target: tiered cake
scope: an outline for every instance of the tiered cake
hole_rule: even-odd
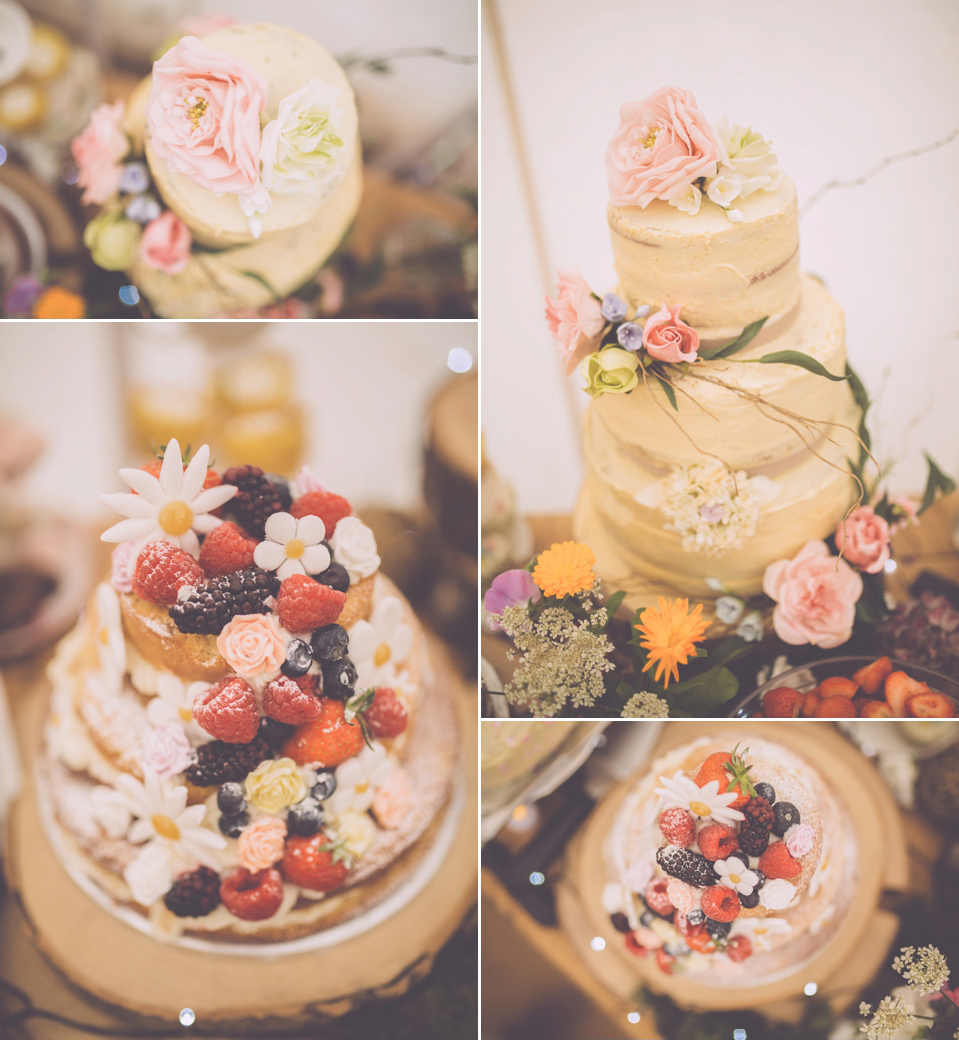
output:
[[[552,302],[551,324],[567,351],[570,370],[580,360],[587,379],[599,372],[584,419],[585,484],[575,514],[576,538],[595,550],[598,571],[611,588],[626,588],[632,607],[653,603],[657,595],[714,596],[717,580],[739,596],[759,593],[766,565],[794,555],[807,541],[831,535],[856,495],[845,461],[858,453],[855,434],[860,417],[848,385],[802,367],[806,358],[841,377],[845,370],[844,324],[840,306],[819,281],[800,272],[797,191],[758,132],[724,124],[709,126],[689,92],[667,87],[642,102],[622,106],[621,125],[606,154],[611,196],[608,215],[619,286],[601,302],[580,298],[564,316]],[[627,354],[596,351],[605,321],[602,347],[623,347],[635,355],[621,376],[606,380],[601,369]],[[719,357],[719,352],[764,318],[752,341]],[[759,363],[762,357],[791,351],[785,363]]]
[[[120,472],[133,492],[104,496],[104,501],[127,516],[102,536],[116,542],[111,580],[99,586],[83,619],[60,646],[50,669],[54,691],[40,771],[48,832],[67,871],[101,903],[142,930],[163,938],[248,943],[303,939],[355,920],[386,900],[414,894],[455,813],[453,777],[459,752],[451,694],[435,678],[422,631],[407,602],[381,573],[373,534],[354,514],[347,500],[323,489],[308,469],[291,483],[246,465],[218,473],[208,468],[209,450],[204,446],[184,469],[177,442],[170,441],[161,464]]]

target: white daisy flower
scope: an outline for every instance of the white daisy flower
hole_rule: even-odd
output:
[[[129,774],[121,774],[116,780],[119,791],[125,798],[131,814],[137,818],[130,829],[128,838],[133,844],[158,841],[174,856],[188,866],[193,866],[198,862],[218,870],[220,865],[211,850],[226,848],[226,838],[202,826],[207,811],[205,803],[186,807],[188,792],[184,785],[174,787],[147,769],[142,784]]]
[[[259,543],[254,550],[254,561],[261,569],[276,571],[281,581],[295,574],[318,574],[326,570],[331,562],[331,555],[326,545],[321,544],[325,537],[325,524],[319,516],[308,515],[298,519],[286,512],[278,512],[271,515],[265,525],[265,540]]]
[[[193,705],[197,696],[208,688],[209,684],[203,681],[186,683],[170,673],[159,676],[157,683],[157,695],[151,699],[146,708],[147,719],[154,728],[173,722],[180,723],[192,745],[209,742],[212,737],[197,725],[193,717]]]
[[[159,478],[137,468],[122,468],[118,474],[136,493],[113,493],[100,496],[100,501],[128,518],[117,523],[101,534],[101,540],[108,542],[137,541],[137,551],[148,542],[162,540],[169,541],[197,558],[200,546],[198,535],[208,533],[222,522],[209,512],[221,506],[236,494],[237,488],[229,483],[202,490],[211,451],[207,445],[202,446],[184,471],[178,442],[173,438],[166,448]]]
[[[364,812],[371,808],[377,789],[386,781],[393,769],[393,760],[388,756],[385,746],[374,740],[372,746],[366,747],[358,754],[348,759],[335,769],[336,789],[326,804],[334,815],[338,816],[349,811]]]
[[[684,808],[696,818],[703,819],[711,818],[719,822],[728,824],[746,818],[738,810],[730,808],[730,804],[739,797],[738,792],[719,793],[719,780],[711,780],[701,788],[681,771],[677,771],[672,778],[659,777],[663,787],[655,789],[655,793],[665,802],[665,808]]]
[[[356,688],[360,690],[380,686],[389,686],[396,681],[397,668],[408,656],[412,647],[413,633],[409,625],[403,622],[403,605],[397,597],[386,596],[377,603],[368,621],[360,620],[349,629],[349,655],[357,669],[358,676]]]
[[[727,860],[716,860],[713,865],[716,872],[719,876],[721,884],[734,890],[739,894],[748,895],[752,893],[759,881],[758,875],[748,867],[744,867],[742,861],[736,858],[731,858]]]

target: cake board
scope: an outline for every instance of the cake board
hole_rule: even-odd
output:
[[[816,763],[828,762],[829,781],[845,803],[859,839],[859,880],[849,910],[828,945],[788,977],[758,985],[730,988],[711,987],[660,971],[653,957],[638,958],[628,951],[601,906],[601,894],[607,878],[603,846],[622,801],[632,786],[631,780],[619,784],[601,801],[566,851],[561,882],[557,886],[557,907],[560,923],[586,967],[625,1001],[642,984],[682,1005],[703,1010],[755,1009],[775,1020],[798,1020],[801,1016],[804,985],[815,981],[819,998],[828,1000],[838,1014],[848,1007],[885,962],[899,925],[897,917],[879,906],[884,891],[904,892],[908,883],[908,858],[903,827],[894,799],[870,762],[827,722],[787,723],[757,721],[735,726],[737,734],[743,732],[778,741]],[[650,760],[699,736],[717,737],[716,723],[690,721],[666,726]],[[606,941],[603,950],[593,950],[590,943],[597,936]]]
[[[41,822],[36,787],[28,762],[39,746],[48,697],[46,686],[36,690],[22,713],[22,738],[28,764],[25,790],[13,809],[8,826],[7,864],[10,883],[21,904],[37,947],[69,981],[108,1005],[175,1023],[182,1008],[191,1007],[199,1020],[222,1023],[244,1019],[305,1018],[318,1021],[339,1016],[370,1000],[398,997],[429,972],[436,954],[456,930],[477,897],[476,699],[452,667],[445,650],[431,639],[430,649],[438,681],[451,691],[460,727],[463,797],[449,852],[425,886],[386,920],[327,949],[271,956],[267,947],[259,957],[205,952],[164,943],[139,932],[98,905],[73,880],[54,855]]]

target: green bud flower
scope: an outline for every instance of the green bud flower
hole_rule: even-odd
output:
[[[638,385],[639,379],[637,373],[640,361],[634,353],[618,347],[607,347],[586,357],[581,364],[580,371],[586,380],[585,390],[593,398],[605,393],[628,393]]]

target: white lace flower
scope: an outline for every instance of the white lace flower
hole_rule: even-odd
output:
[[[259,543],[254,550],[254,561],[261,569],[276,571],[281,581],[295,574],[318,574],[329,568],[331,557],[328,548],[322,543],[325,537],[325,524],[319,516],[308,515],[298,519],[286,512],[276,512],[269,517],[265,525],[265,540]]]
[[[305,85],[279,102],[277,114],[262,130],[260,156],[262,181],[267,188],[282,193],[312,192],[324,188],[329,192],[343,177],[343,144],[339,126],[343,113],[337,106],[340,90],[317,80],[309,80]]]
[[[727,860],[721,859],[714,862],[713,866],[720,879],[721,884],[734,890],[742,895],[750,895],[760,880],[758,875],[747,867],[744,867],[742,861],[734,857]]]
[[[664,808],[678,807],[685,809],[698,819],[711,818],[723,823],[731,823],[746,818],[738,810],[730,808],[730,804],[740,796],[737,791],[719,793],[719,780],[711,780],[701,788],[681,771],[677,771],[672,778],[660,777],[660,781],[663,786],[655,789],[655,793],[665,802]]]
[[[326,804],[331,812],[338,816],[348,811],[365,812],[371,807],[377,790],[389,778],[394,766],[393,759],[388,756],[385,746],[374,740],[371,747],[366,747],[358,754],[341,763],[335,770],[336,790]]]
[[[378,686],[388,686],[396,680],[397,668],[408,656],[412,648],[413,636],[412,628],[403,621],[403,605],[397,597],[385,596],[377,603],[368,621],[360,620],[349,629],[349,654],[358,672],[356,688],[360,690]]]
[[[208,688],[209,684],[202,681],[187,683],[172,674],[162,674],[157,681],[157,695],[151,699],[146,708],[147,719],[155,728],[173,722],[179,723],[183,728],[191,744],[205,743],[214,738],[197,725],[193,717],[193,705],[197,696]]]
[[[150,906],[165,895],[172,886],[174,877],[170,851],[158,842],[152,842],[139,850],[124,870],[123,877],[130,889],[134,900],[144,906]]]
[[[222,835],[202,826],[206,813],[206,804],[186,806],[188,792],[185,786],[172,786],[150,771],[146,771],[143,784],[128,774],[121,774],[116,781],[120,793],[125,797],[131,814],[137,817],[130,829],[129,840],[135,844],[148,841],[162,843],[174,857],[191,867],[198,862],[218,870],[219,863],[211,850],[225,848],[226,842]]]
[[[669,706],[667,702],[653,693],[641,691],[631,696],[624,706],[621,712],[621,718],[669,718]]]
[[[167,446],[159,476],[155,477],[144,470],[133,468],[122,468],[118,474],[137,494],[119,492],[100,496],[100,501],[128,518],[112,526],[101,535],[101,540],[108,542],[137,541],[139,549],[149,541],[166,540],[197,557],[199,553],[199,534],[208,533],[222,522],[209,513],[236,495],[237,488],[229,484],[222,484],[203,490],[210,454],[208,445],[202,446],[184,471],[178,442],[173,438]]]

